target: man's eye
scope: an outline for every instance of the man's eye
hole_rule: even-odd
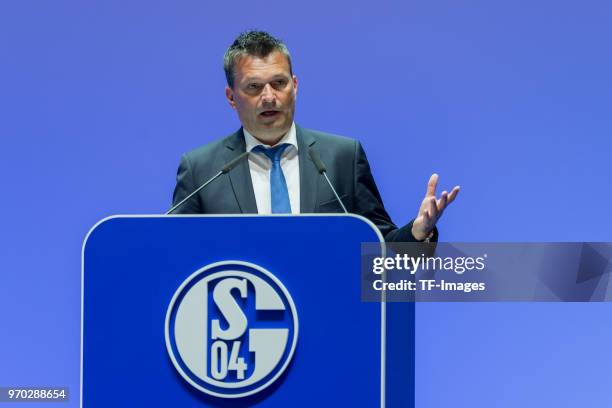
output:
[[[274,81],[274,86],[277,87],[283,87],[287,82],[286,80],[282,79]]]
[[[247,85],[247,89],[252,90],[256,90],[260,88],[260,85],[255,83],[252,83]]]

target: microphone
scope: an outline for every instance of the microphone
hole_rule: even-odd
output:
[[[309,148],[309,155],[318,171],[322,175],[323,175],[329,186],[334,194],[336,199],[340,204],[344,212],[348,215],[348,212],[345,206],[341,200],[336,190],[333,186],[327,175],[327,171],[326,167],[320,158],[317,152],[313,148]]]
[[[251,152],[245,151],[245,152],[236,157],[224,165],[221,170],[199,187],[194,191],[182,200],[167,211],[164,215],[169,215],[200,191],[223,174],[225,174],[232,170],[241,160],[247,156]]]

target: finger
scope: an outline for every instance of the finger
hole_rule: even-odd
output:
[[[460,186],[455,186],[451,192],[448,197],[448,204],[452,203],[455,199],[460,190]]]
[[[435,192],[437,187],[438,179],[438,174],[434,173],[435,174],[432,174],[428,182],[426,196],[434,196],[435,198]]]
[[[435,197],[432,197],[429,201],[429,206],[428,210],[431,218],[434,220],[438,217],[438,210]]]
[[[439,213],[441,213],[445,208],[447,204],[448,196],[448,195],[447,191],[443,191],[439,200],[437,200],[437,208]]]

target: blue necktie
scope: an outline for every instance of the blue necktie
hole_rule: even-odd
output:
[[[271,198],[271,207],[272,213],[291,213],[291,208],[289,198],[287,185],[280,163],[281,156],[286,148],[291,145],[285,143],[272,148],[266,148],[261,145],[255,147],[252,151],[264,153],[272,162],[272,166],[270,176]]]

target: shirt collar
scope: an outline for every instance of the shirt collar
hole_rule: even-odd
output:
[[[272,147],[285,143],[292,145],[295,148],[296,152],[298,148],[295,122],[293,122],[288,132],[280,139],[278,143],[273,146]],[[246,147],[246,151],[252,151],[256,146],[261,145],[266,148],[270,147],[264,144],[257,139],[252,135],[243,127],[243,131],[245,139]]]

